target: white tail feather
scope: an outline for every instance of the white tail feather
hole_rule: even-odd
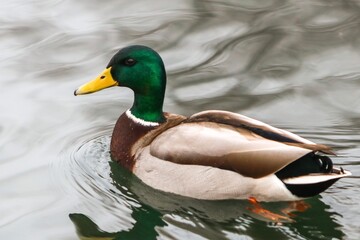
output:
[[[339,173],[319,174],[310,174],[308,175],[291,178],[283,179],[283,182],[287,184],[297,185],[298,184],[312,184],[316,183],[325,182],[329,180],[341,178],[349,176],[351,176],[351,174],[349,171],[343,170],[344,171]]]

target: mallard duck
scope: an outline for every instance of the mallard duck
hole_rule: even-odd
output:
[[[214,110],[200,112],[188,117],[162,111],[166,84],[166,71],[162,60],[157,52],[146,46],[135,45],[123,48],[114,55],[104,71],[95,79],[79,87],[73,94],[80,95],[91,93],[114,86],[123,86],[132,89],[134,93],[134,102],[131,108],[123,113],[117,121],[113,131],[110,147],[111,158],[133,173],[146,184],[156,189],[192,198],[213,200],[224,199],[244,199],[253,197],[260,201],[292,201],[317,195],[329,187],[340,178],[351,175],[350,171],[334,168],[331,160],[327,155],[334,155],[331,149],[325,145],[317,144],[292,133],[239,114],[226,111]]]

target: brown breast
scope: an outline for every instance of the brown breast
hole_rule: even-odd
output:
[[[117,121],[113,131],[110,148],[111,155],[112,159],[118,162],[123,166],[131,170],[134,164],[134,157],[131,150],[132,146],[141,138],[147,134],[150,131],[156,128],[156,126],[146,126],[139,124],[135,123],[133,120],[128,117],[126,113],[123,113]]]
[[[157,126],[145,126],[136,122],[127,116],[126,112],[121,115],[117,121],[113,131],[110,148],[110,151],[112,159],[117,162],[131,171],[134,165],[135,161],[135,155],[138,149],[146,146],[151,143],[154,138],[167,129],[179,124],[186,118],[179,115],[164,113],[166,120],[167,121]]]

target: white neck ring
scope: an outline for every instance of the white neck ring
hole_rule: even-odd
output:
[[[161,125],[157,122],[146,121],[135,116],[131,113],[130,109],[129,108],[126,112],[126,115],[132,120],[136,123],[137,123],[144,126],[158,126]]]

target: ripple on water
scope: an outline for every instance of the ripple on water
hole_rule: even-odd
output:
[[[62,154],[61,168],[65,177],[64,180],[65,191],[69,192],[73,197],[79,198],[81,203],[79,209],[90,217],[102,223],[110,221],[113,223],[108,230],[111,230],[111,226],[117,225],[125,229],[130,227],[132,222],[130,215],[132,210],[128,207],[135,203],[136,206],[136,201],[131,197],[131,193],[127,194],[126,189],[122,192],[115,187],[110,176],[110,170],[109,161],[111,161],[109,153],[110,133],[110,129],[105,129],[102,131],[89,133],[85,136],[79,134],[75,141],[66,147]]]

